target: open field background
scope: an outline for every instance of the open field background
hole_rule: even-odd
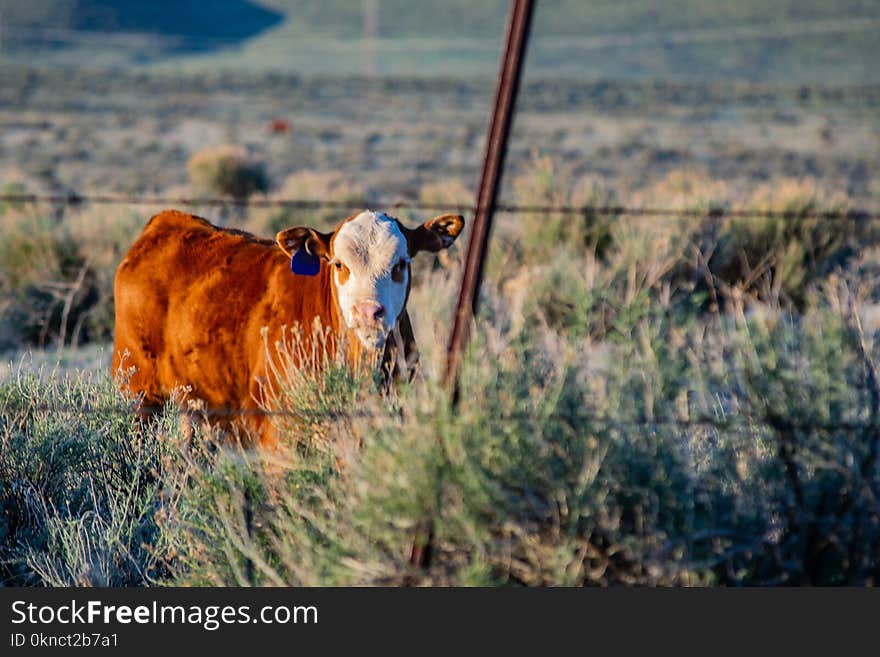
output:
[[[344,75],[368,72],[383,75],[493,76],[496,72],[507,7],[505,0],[448,0],[440,5],[402,0],[278,0],[214,2],[207,13],[198,0],[110,1],[106,0],[3,0],[0,4],[4,26],[2,44],[4,59],[32,64],[35,54],[45,63],[70,69],[86,66],[147,67],[166,71],[213,72],[219,69],[260,73],[265,71]],[[647,0],[613,1],[544,0],[537,10],[527,78],[746,80],[766,82],[849,84],[880,82],[874,45],[880,12],[874,0],[799,0],[716,2],[704,0],[669,0],[661,5]],[[364,20],[365,7],[375,7],[374,21]]]
[[[872,28],[880,18],[875,2],[681,3],[541,2],[502,198],[517,204],[617,204],[698,210],[714,207],[793,212],[790,218],[670,216],[650,217],[499,215],[475,344],[464,368],[460,408],[452,413],[437,383],[463,248],[419,262],[410,305],[424,366],[418,379],[384,399],[371,380],[332,366],[320,377],[293,372],[278,402],[294,414],[280,420],[290,440],[281,454],[263,455],[220,444],[205,429],[190,437],[173,408],[147,428],[132,421],[132,402],[117,395],[107,370],[113,329],[112,279],[117,263],[156,207],[0,203],[0,398],[0,583],[123,585],[206,584],[870,584],[880,582],[880,430],[876,332],[880,326],[880,227],[868,221],[823,221],[796,216],[799,211],[880,208],[880,69]],[[374,40],[363,43],[362,3],[223,3],[194,30],[183,2],[158,23],[92,3],[0,3],[0,191],[36,193],[229,194],[265,198],[471,203],[479,167],[506,2],[445,3],[443,12],[382,0]],[[266,235],[297,223],[328,228],[344,211],[194,208],[211,220]],[[428,571],[413,569],[406,559],[418,526],[428,515],[434,519],[434,558]],[[231,182],[217,174],[228,155],[239,163]],[[400,218],[414,222],[425,214],[406,210]]]

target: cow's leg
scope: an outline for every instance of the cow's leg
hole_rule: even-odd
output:
[[[249,389],[250,400],[242,404],[244,413],[239,424],[244,427],[252,444],[258,444],[262,447],[275,450],[279,447],[279,436],[271,415],[271,409],[275,407],[272,402],[273,396],[270,391],[271,387],[267,388],[263,383],[265,376],[253,377]]]
[[[389,388],[392,383],[402,378],[407,381],[412,381],[418,368],[419,358],[419,353],[411,323],[405,308],[399,317],[396,325],[385,345],[381,366],[384,376],[384,389]]]
[[[258,432],[253,435],[258,437],[261,448],[277,451],[280,447],[278,430],[270,418],[262,416]]]
[[[406,368],[406,374],[408,377],[408,381],[412,381],[417,371],[419,363],[420,356],[408,312],[404,309],[398,321],[398,327],[400,339],[403,344],[403,358]]]
[[[155,423],[155,419],[160,415],[168,398],[155,389],[151,389],[150,384],[156,377],[154,362],[138,349],[134,355],[127,349],[119,346],[120,340],[118,335],[111,362],[111,375],[115,380],[120,391],[131,399],[138,401],[135,411],[139,423],[145,427],[150,427]]]
[[[150,426],[155,423],[156,420],[162,412],[164,404],[160,402],[143,400],[136,408],[136,415],[139,421],[145,426]]]

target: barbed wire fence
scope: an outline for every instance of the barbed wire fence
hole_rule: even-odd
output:
[[[309,210],[330,209],[351,210],[369,208],[380,210],[420,210],[442,212],[474,213],[476,209],[475,205],[459,203],[438,203],[415,200],[386,199],[372,200],[368,199],[350,200],[287,198],[252,198],[126,195],[122,194],[98,194],[71,192],[59,194],[12,193],[0,193],[0,203],[21,204],[44,204],[67,207],[81,207],[87,205],[179,206],[190,208],[205,207],[280,208],[295,210]],[[625,204],[613,205],[532,205],[501,202],[495,205],[495,211],[506,214],[536,214],[591,215],[643,217],[691,217],[715,219],[732,218],[777,219],[784,220],[811,219],[826,221],[874,222],[880,220],[880,210],[865,208],[817,208],[807,207],[800,209],[778,210],[759,208],[713,206],[704,208],[686,207],[677,208],[642,206]]]
[[[348,210],[370,207],[386,210],[400,209],[445,212],[474,213],[474,205],[451,203],[434,203],[408,199],[368,200],[349,200],[251,197],[246,199],[215,196],[186,196],[107,194],[70,192],[45,194],[31,193],[0,193],[0,202],[19,205],[50,205],[73,209],[93,205],[158,207],[162,206],[195,208],[204,207],[283,208],[293,210],[339,209]],[[624,205],[526,205],[500,203],[495,206],[498,213],[585,216],[648,217],[661,219],[673,217],[690,217],[721,220],[725,218],[793,220],[811,220],[833,222],[875,223],[880,220],[880,211],[866,208],[805,208],[797,210],[771,210],[762,208],[694,207],[671,208]],[[752,414],[733,413],[725,417],[673,418],[656,418],[641,420],[625,420],[597,417],[591,417],[589,421],[609,429],[648,428],[652,426],[683,429],[702,428],[725,429],[771,427],[768,419]],[[0,405],[0,413],[53,413],[64,412],[97,415],[157,415],[167,411],[162,408],[137,408],[136,404],[68,406],[35,402],[26,404],[3,401]],[[178,408],[179,413],[221,419],[250,417],[297,418],[299,413],[289,409],[233,408],[213,408],[209,411]],[[870,421],[862,422],[799,422],[792,424],[791,429],[807,431],[861,431],[875,427]],[[347,411],[338,415],[343,419],[376,418],[376,414]],[[508,419],[523,419],[515,414]]]

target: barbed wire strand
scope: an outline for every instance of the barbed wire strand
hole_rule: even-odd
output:
[[[16,204],[47,204],[71,207],[83,205],[129,205],[152,206],[285,208],[306,210],[333,209],[349,210],[363,208],[407,209],[445,212],[474,213],[475,206],[467,204],[425,202],[416,200],[355,200],[250,198],[151,196],[69,193],[65,194],[29,194],[9,193],[0,195],[0,202]],[[647,217],[684,217],[778,219],[786,220],[805,219],[832,221],[874,222],[880,220],[880,210],[859,208],[839,209],[806,208],[797,210],[779,210],[717,207],[699,208],[666,208],[619,205],[528,205],[501,203],[496,206],[496,212],[512,214],[554,214]]]

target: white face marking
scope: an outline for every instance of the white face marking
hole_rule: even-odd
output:
[[[346,325],[354,330],[365,347],[380,349],[404,307],[409,276],[408,267],[404,267],[402,274],[396,282],[392,276],[394,268],[402,262],[409,263],[407,242],[396,221],[381,213],[366,211],[341,226],[337,232],[334,240],[332,268],[340,306]],[[379,304],[384,308],[380,318],[373,318],[370,313],[357,312],[358,308],[371,308],[370,304]],[[336,261],[347,267],[349,274],[345,281],[341,282],[340,270],[335,267]]]

